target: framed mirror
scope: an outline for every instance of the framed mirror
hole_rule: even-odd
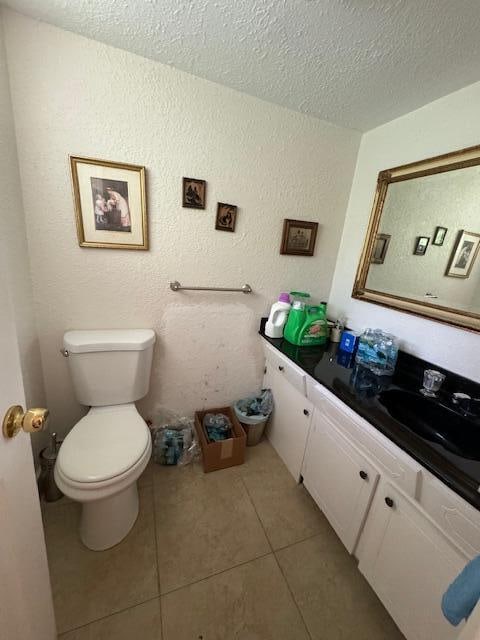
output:
[[[373,208],[352,292],[354,298],[412,313],[475,331],[480,331],[480,145],[455,152],[379,172]]]

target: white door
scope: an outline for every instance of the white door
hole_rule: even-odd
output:
[[[359,567],[405,636],[409,640],[452,640],[460,635],[460,628],[451,626],[444,617],[441,610],[441,601],[443,593],[468,560],[442,533],[432,520],[411,501],[406,498],[387,482],[381,480],[363,534]]]
[[[0,428],[0,638],[7,640],[54,640],[56,633],[44,537],[29,434],[22,432],[12,439],[5,439]],[[5,270],[0,268],[0,425],[6,411],[11,405],[18,404],[25,408],[25,402],[16,335],[8,289],[4,276]]]
[[[313,407],[312,403],[303,395],[279,373],[275,371],[267,364],[267,369],[264,379],[264,388],[271,388],[274,398],[274,409],[268,423],[267,436],[273,447],[282,459],[286,466],[297,482],[300,480],[301,471],[310,424]]]
[[[342,435],[328,420],[319,409],[315,409],[307,445],[302,473],[305,486],[327,518],[349,552],[353,552],[364,522],[379,479],[379,472]]]

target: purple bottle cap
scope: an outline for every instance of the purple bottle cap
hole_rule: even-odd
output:
[[[283,293],[280,294],[279,299],[280,302],[290,303],[290,297],[288,293],[283,292]]]

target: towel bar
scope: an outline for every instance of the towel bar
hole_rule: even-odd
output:
[[[245,284],[240,288],[211,287],[191,286],[182,286],[178,281],[174,281],[169,284],[171,290],[176,292],[177,291],[185,290],[208,291],[233,292],[241,292],[247,294],[252,293],[253,290],[249,284]]]

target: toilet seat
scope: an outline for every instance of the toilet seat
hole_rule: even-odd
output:
[[[148,427],[137,411],[134,404],[93,407],[73,428],[66,437],[60,449],[56,465],[56,472],[71,486],[88,490],[109,485],[128,476],[151,450],[151,441]]]
[[[81,503],[82,507],[80,526],[80,537],[87,548],[98,551],[112,547],[123,539],[128,533],[134,524],[137,518],[139,506],[137,484],[137,480],[147,465],[151,455],[152,446],[150,437],[148,437],[147,446],[140,458],[127,470],[120,474],[109,479],[97,482],[76,482],[63,474],[57,461],[54,472],[56,484],[66,496]]]

